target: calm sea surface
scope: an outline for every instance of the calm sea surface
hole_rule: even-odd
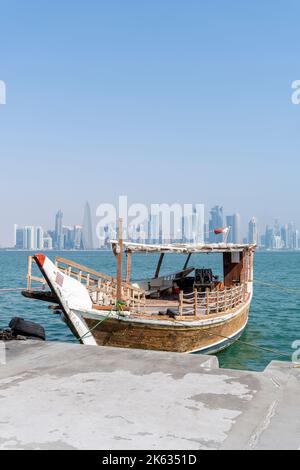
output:
[[[254,298],[251,309],[250,320],[242,341],[261,347],[287,352],[291,355],[294,351],[291,344],[296,340],[300,340],[300,294],[293,294],[256,284]],[[40,323],[46,328],[47,340],[75,342],[74,338],[67,327],[61,321],[59,316],[53,315],[48,308],[48,304],[23,298],[20,293],[0,293],[0,329],[7,326],[12,316],[19,316]],[[255,260],[255,279],[300,290],[300,253],[257,253]],[[221,367],[254,370],[263,370],[271,360],[289,360],[277,354],[263,351],[239,342],[218,355]],[[0,252],[0,289],[26,287],[27,258],[29,253],[17,252]],[[52,252],[49,256],[53,259],[58,254],[67,258],[108,274],[115,274],[115,261],[113,255],[109,252],[79,252],[57,253]],[[158,255],[150,254],[148,255],[135,255],[133,260],[134,264],[133,277],[138,278],[150,277],[154,273]],[[221,274],[221,257],[217,255],[194,255],[190,264],[196,267],[213,267],[216,274]],[[185,258],[180,255],[170,255],[166,257],[163,273],[173,272],[183,265]]]

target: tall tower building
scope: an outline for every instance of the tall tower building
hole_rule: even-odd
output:
[[[92,250],[94,249],[93,236],[92,221],[91,210],[89,203],[87,202],[84,209],[83,227],[82,230],[82,248],[85,250]]]
[[[273,248],[274,230],[272,227],[268,226],[266,227],[265,240],[265,246],[267,249],[271,249]]]
[[[150,214],[149,222],[148,235],[150,242],[151,243],[155,244],[159,242],[159,230],[160,220],[159,215],[154,214]]]
[[[226,217],[226,223],[227,227],[230,227],[230,231],[228,237],[228,243],[232,243],[237,244],[241,243],[241,219],[240,214],[236,213],[235,215],[229,216]]]
[[[24,248],[27,250],[34,250],[36,249],[35,240],[35,228],[32,226],[26,226],[24,229]]]
[[[15,231],[16,229],[15,238],[15,248],[19,250],[25,249],[25,232],[24,228],[18,228],[16,225]]]
[[[74,249],[79,251],[82,245],[82,226],[76,225],[74,227]]]
[[[38,250],[43,250],[44,248],[44,232],[42,227],[36,227],[35,230],[35,248]]]
[[[249,224],[248,235],[248,242],[252,244],[259,244],[259,239],[258,226],[257,219],[254,217],[250,220]]]
[[[60,250],[64,248],[64,243],[63,224],[63,214],[61,210],[60,209],[56,215],[55,222],[55,248],[59,249]]]
[[[293,222],[289,222],[287,226],[287,244],[286,248],[289,249],[293,249],[293,240],[294,236],[295,226]]]
[[[203,204],[196,204],[193,209],[192,230],[192,235],[193,235],[192,239],[193,243],[202,244],[205,242],[205,209]]]

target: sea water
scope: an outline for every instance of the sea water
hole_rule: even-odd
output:
[[[292,344],[300,340],[300,252],[257,252],[255,256],[255,271],[254,275],[256,280],[297,290],[297,294],[255,283],[254,294],[248,327],[240,341],[218,355],[221,367],[261,371],[273,360],[291,360],[294,351]],[[7,293],[0,291],[0,329],[6,327],[12,317],[17,316],[42,324],[46,328],[47,340],[73,342],[77,341],[71,333],[67,326],[48,308],[49,304],[24,298],[19,292]],[[0,251],[0,290],[26,287],[27,260],[30,253],[22,252]],[[110,252],[93,251],[95,252],[74,252],[62,253],[52,252],[47,255],[52,259],[59,255],[104,273],[112,275],[116,274],[116,265],[114,255]],[[153,276],[158,259],[157,254],[135,254],[133,258],[133,278],[139,279]],[[195,267],[213,267],[215,274],[222,275],[222,258],[219,254],[197,255],[192,256],[190,264]],[[184,264],[186,256],[180,255],[167,255],[161,273],[165,274],[173,272],[181,268]],[[288,356],[281,356],[276,350],[288,354]],[[269,349],[275,352],[269,352],[259,348]]]

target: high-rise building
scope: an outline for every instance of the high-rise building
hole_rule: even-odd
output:
[[[82,230],[82,248],[85,250],[94,250],[93,233],[92,222],[91,209],[89,203],[87,202],[84,209],[83,227]]]
[[[280,225],[279,220],[280,219],[275,219],[274,224],[274,236],[281,237]]]
[[[288,247],[288,225],[285,225],[281,227],[280,234],[283,244],[284,248],[287,249]]]
[[[42,227],[36,227],[35,230],[35,249],[39,250],[43,250],[44,248],[44,232]]]
[[[192,225],[192,241],[193,243],[202,244],[205,242],[205,216],[204,205],[202,204],[198,204],[193,207]]]
[[[294,239],[295,226],[293,222],[289,222],[287,226],[287,244],[286,248],[290,250],[293,249],[294,249],[293,243]]]
[[[65,226],[63,226],[63,248],[67,250],[73,249],[74,247],[74,231],[73,227]]]
[[[15,237],[14,235],[15,243],[15,248],[19,250],[21,250],[25,249],[25,237],[24,228],[18,228],[16,225],[15,227]]]
[[[154,244],[159,242],[159,231],[160,219],[159,215],[155,214],[150,214],[149,220],[149,224],[148,233],[149,242]]]
[[[222,228],[224,224],[223,207],[217,206],[216,206],[211,209],[210,213],[209,232],[209,240],[211,243],[215,243],[222,242],[225,238],[221,235],[216,235],[214,232],[215,229]]]
[[[64,244],[63,225],[63,214],[61,210],[60,209],[56,215],[55,222],[55,248],[61,250],[64,248]]]
[[[80,250],[82,245],[82,226],[76,225],[74,227],[74,249],[76,250]]]
[[[272,227],[268,226],[266,227],[265,240],[265,247],[268,249],[273,249],[273,245],[274,245],[273,241],[274,237],[274,230]]]
[[[272,249],[277,250],[281,250],[283,247],[283,242],[281,238],[281,236],[277,235],[273,235],[272,244]]]
[[[182,241],[185,243],[191,242],[193,225],[193,221],[191,215],[190,217],[186,215],[182,217],[182,225],[181,229],[182,233]]]
[[[227,240],[229,244],[230,243],[238,244],[241,243],[241,221],[240,214],[236,213],[236,214],[229,216],[226,217],[226,224],[230,229]]]
[[[24,249],[29,250],[34,250],[36,249],[35,240],[35,227],[31,226],[26,226],[24,229]]]
[[[44,239],[43,242],[44,246],[43,249],[46,250],[52,250],[53,248],[53,242],[51,237],[50,237],[47,233],[45,237],[44,235]]]
[[[295,250],[299,250],[300,246],[299,241],[300,243],[299,232],[298,230],[295,230],[293,236],[293,249]]]
[[[207,222],[205,222],[204,227],[204,239],[205,243],[209,243],[209,223]]]
[[[254,216],[250,221],[249,223],[248,234],[248,242],[252,244],[259,244],[259,240],[258,225],[257,220]]]

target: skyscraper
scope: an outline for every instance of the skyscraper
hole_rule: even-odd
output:
[[[15,248],[21,250],[25,248],[25,235],[24,228],[18,228],[16,225],[15,227]]]
[[[258,244],[259,242],[258,225],[257,220],[254,216],[250,221],[249,223],[248,236],[248,242],[252,244]]]
[[[159,215],[154,214],[150,214],[149,221],[148,236],[150,243],[154,243],[152,244],[158,243],[159,239],[159,230],[160,220]]]
[[[43,248],[45,250],[52,250],[53,248],[53,244],[52,239],[47,233],[44,237],[43,244],[44,245]]]
[[[294,249],[294,238],[295,226],[293,222],[289,222],[287,228],[287,244],[286,248],[289,249]]]
[[[82,246],[83,250],[92,250],[94,249],[92,224],[91,209],[89,203],[87,202],[84,209],[83,227],[82,230]]]
[[[44,248],[44,232],[42,227],[36,227],[35,230],[35,248],[39,250],[43,250]]]
[[[204,243],[205,239],[205,223],[204,219],[205,219],[204,209],[205,209],[203,204],[198,204],[193,207],[192,227],[192,239],[193,243],[202,244]]]
[[[60,250],[64,248],[64,244],[63,225],[63,214],[61,210],[60,209],[56,215],[55,222],[55,248],[56,248]]]
[[[74,227],[74,249],[79,251],[82,245],[82,226],[76,225]]]
[[[272,227],[268,226],[266,227],[265,240],[265,247],[268,249],[273,249],[273,248],[274,242],[273,244],[274,238],[274,230]]]
[[[209,232],[209,241],[212,243],[216,243],[224,241],[222,235],[215,235],[214,230],[218,228],[222,228],[224,223],[223,211],[223,207],[217,206],[216,206],[211,209],[210,213]]]
[[[35,242],[35,227],[31,226],[26,226],[24,229],[24,248],[27,250],[34,250],[36,249]]]
[[[241,230],[240,225],[241,227],[241,221],[240,214],[236,213],[236,214],[229,216],[226,217],[226,221],[227,227],[230,227],[230,231],[228,237],[228,243],[232,243],[237,244],[241,243]]]

